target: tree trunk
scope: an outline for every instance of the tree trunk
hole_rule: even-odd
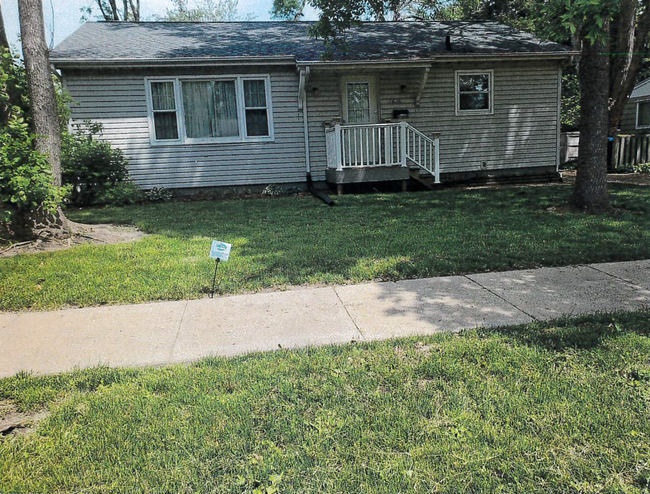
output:
[[[5,94],[6,100],[5,104],[0,104],[0,125],[5,125],[8,123],[10,115],[11,99],[10,94]],[[9,46],[4,25],[2,10],[1,0],[0,1],[0,50],[9,50]]]
[[[0,48],[4,48],[9,49],[9,45],[4,23],[2,12],[2,0],[0,0]]]
[[[26,74],[29,90],[33,130],[36,135],[35,146],[38,151],[46,155],[51,166],[55,185],[60,187],[62,182],[61,169],[61,145],[60,126],[54,86],[50,69],[49,55],[45,39],[42,0],[19,0],[19,12],[22,44]],[[60,210],[58,217],[47,219],[48,226],[58,227],[59,230],[67,229],[67,220]]]
[[[590,213],[602,213],[610,208],[607,186],[607,157],[609,74],[609,57],[607,53],[607,43],[601,40],[594,42],[583,38],[581,57],[579,68],[579,78],[581,93],[580,131],[579,156],[573,201],[576,206]]]

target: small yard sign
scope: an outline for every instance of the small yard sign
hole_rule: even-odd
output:
[[[210,256],[212,259],[216,259],[222,261],[228,261],[231,249],[231,244],[215,240],[211,244]]]
[[[215,240],[212,241],[210,252],[210,258],[215,259],[215,269],[212,288],[211,297],[214,297],[214,292],[216,284],[216,279],[218,266],[221,261],[228,261],[232,245],[228,243]]]

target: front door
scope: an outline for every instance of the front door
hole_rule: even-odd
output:
[[[350,127],[343,130],[342,141],[344,161],[351,166],[370,166],[380,163],[385,156],[380,141],[386,137],[379,135],[380,128],[366,126],[379,123],[379,111],[377,97],[376,81],[373,77],[355,76],[353,77],[343,77],[341,90],[342,100],[343,120],[344,124],[362,127]]]
[[[352,77],[344,77],[342,80],[343,119],[346,124],[373,124],[379,122],[379,112],[377,98],[377,93],[376,80],[371,77],[356,76]]]

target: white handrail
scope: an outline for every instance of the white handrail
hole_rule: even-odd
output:
[[[353,167],[390,166],[408,166],[407,161],[425,170],[435,177],[435,183],[440,183],[439,176],[439,139],[437,135],[432,139],[406,122],[399,123],[335,125],[326,129],[326,147],[328,167],[340,170]]]

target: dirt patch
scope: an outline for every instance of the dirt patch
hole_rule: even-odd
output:
[[[0,257],[9,257],[21,254],[27,254],[62,250],[85,244],[97,244],[106,245],[120,243],[126,243],[140,240],[148,235],[134,227],[118,226],[109,224],[89,225],[75,223],[71,223],[72,229],[71,235],[66,238],[55,238],[37,239],[33,241],[17,243],[7,247],[0,249]]]
[[[650,186],[650,173],[610,173],[607,177],[608,183],[613,183]],[[571,185],[575,184],[576,171],[574,170],[562,171],[563,178],[566,183]]]
[[[0,400],[0,436],[19,435],[30,433],[35,429],[36,425],[50,414],[48,411],[42,410],[34,412],[20,412],[17,406],[9,400]]]
[[[427,355],[431,353],[432,346],[431,345],[427,345],[420,341],[416,343],[415,347],[416,351]]]

